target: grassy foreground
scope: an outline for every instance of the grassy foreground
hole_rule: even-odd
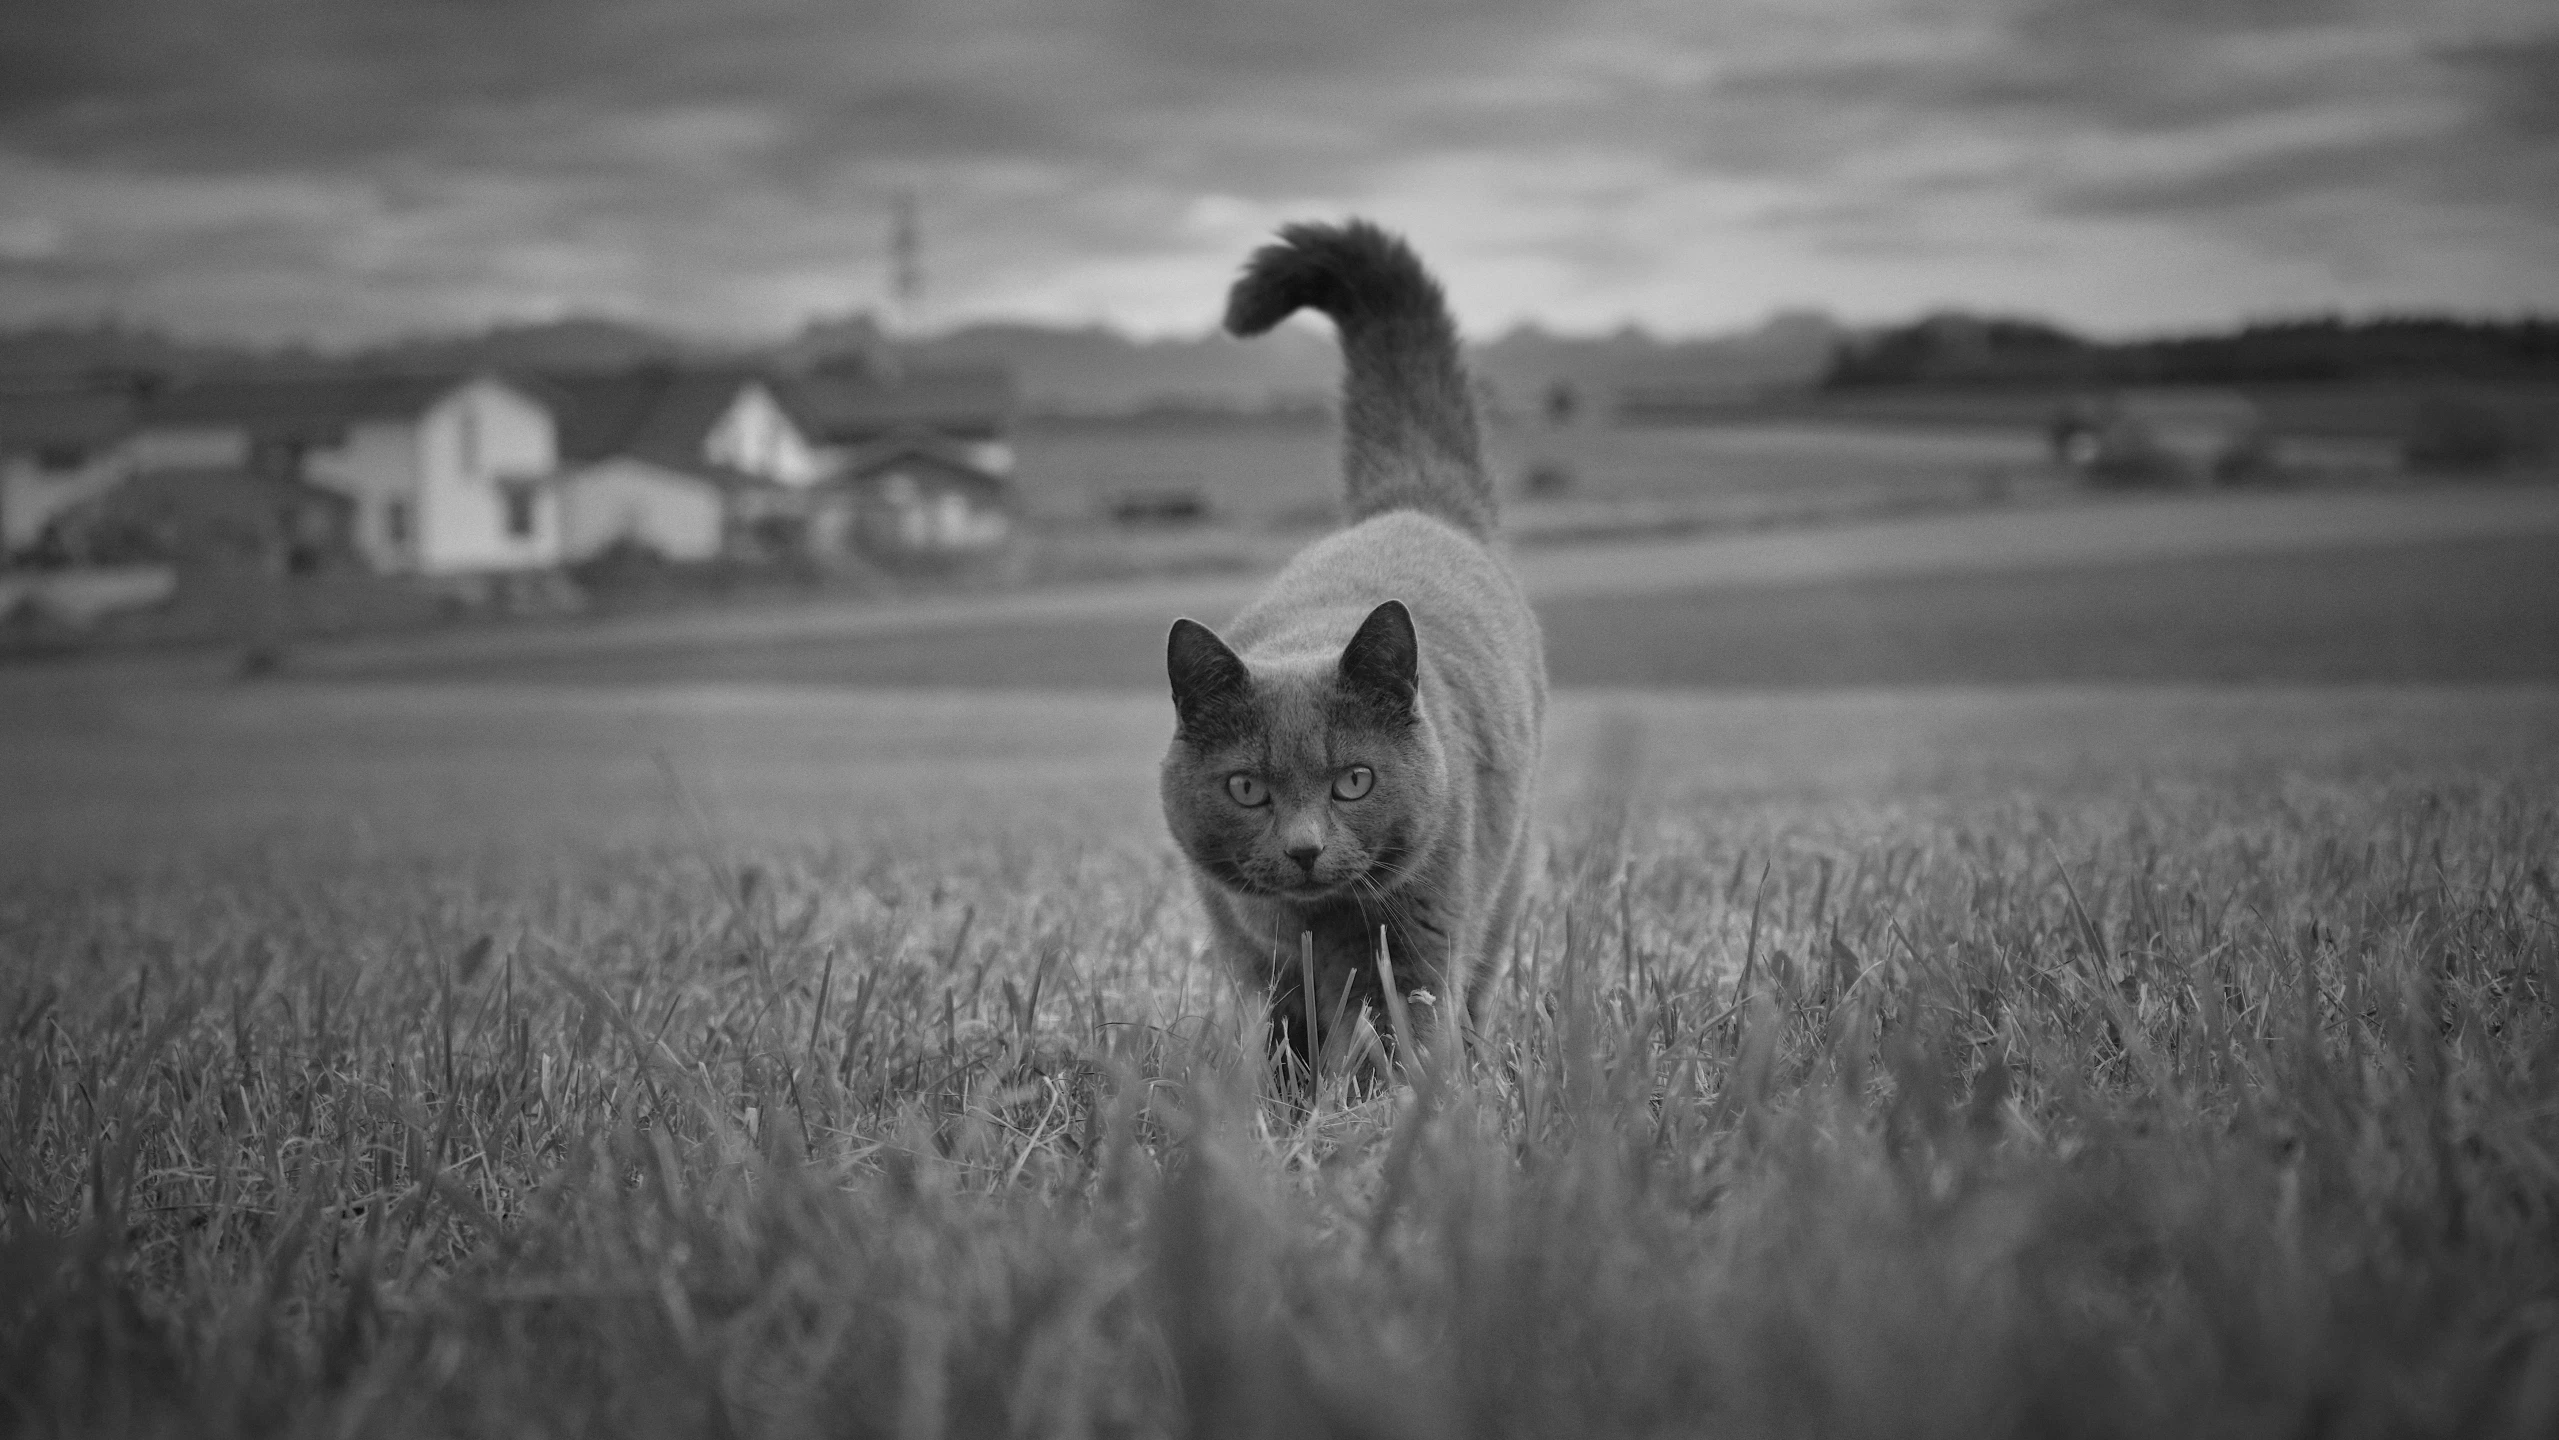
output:
[[[1744,1435],[2552,1434],[2559,1416],[2559,796],[2547,766],[2301,764],[2032,790],[1966,781],[1863,797],[1662,786],[1630,725],[1552,822],[1542,884],[1469,1066],[1362,1093],[1333,1075],[1306,1124],[1265,1098],[1248,1004],[1193,961],[1198,925],[1180,869],[1153,834],[1050,806],[875,844],[698,841],[443,866],[275,847],[0,890],[0,1430],[13,1434]]]

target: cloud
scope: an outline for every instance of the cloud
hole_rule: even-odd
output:
[[[0,19],[0,317],[113,304],[199,327],[351,338],[380,329],[576,307],[725,331],[768,330],[879,299],[888,204],[907,190],[924,200],[932,313],[946,319],[1001,310],[1174,329],[1204,326],[1239,253],[1277,217],[1360,207],[1412,228],[1443,267],[1494,286],[1467,318],[1711,325],[1781,303],[1913,304],[2092,293],[2073,255],[2131,253],[2136,234],[2232,271],[2231,293],[2306,294],[2329,263],[2335,304],[2371,298],[2551,305],[2559,34],[2526,0],[2480,0],[2449,20],[2353,0],[1610,0],[1281,4],[1268,0],[524,0],[15,0]],[[2114,286],[2064,317],[2121,325],[2195,300]],[[2466,273],[2391,255],[2438,213],[2458,220]]]
[[[2485,135],[2529,143],[2559,141],[2559,21],[2546,31],[2439,46],[2431,58],[2450,72],[2476,104],[2473,114],[2474,127]]]

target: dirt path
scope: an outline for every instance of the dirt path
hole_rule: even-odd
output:
[[[2559,487],[2485,487],[2414,492],[2148,497],[1668,540],[1542,546],[1521,550],[1517,561],[1529,589],[1540,599],[1768,586],[1828,580],[1987,573],[2239,554],[2278,554],[2447,540],[2559,534]],[[1216,577],[1067,587],[1002,594],[617,617],[558,626],[314,645],[296,653],[296,668],[307,673],[372,670],[386,665],[851,639],[957,629],[1190,614],[1215,621],[1237,609],[1260,583],[1253,577]]]

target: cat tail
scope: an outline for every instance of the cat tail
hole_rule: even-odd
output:
[[[1302,307],[1321,311],[1335,322],[1344,354],[1344,473],[1351,515],[1355,520],[1398,509],[1416,509],[1447,520],[1482,538],[1492,534],[1496,510],[1494,493],[1480,456],[1479,430],[1454,326],[1440,288],[1404,240],[1363,219],[1337,225],[1301,223],[1282,228],[1279,241],[1255,252],[1231,291],[1224,325],[1239,338],[1262,334]]]

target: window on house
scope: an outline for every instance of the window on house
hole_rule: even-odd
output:
[[[394,545],[406,544],[410,538],[410,513],[407,501],[394,499],[386,502],[383,508],[383,529],[386,539]]]
[[[504,512],[505,534],[512,539],[530,539],[535,533],[535,497],[533,487],[521,483],[504,485],[499,489]]]

